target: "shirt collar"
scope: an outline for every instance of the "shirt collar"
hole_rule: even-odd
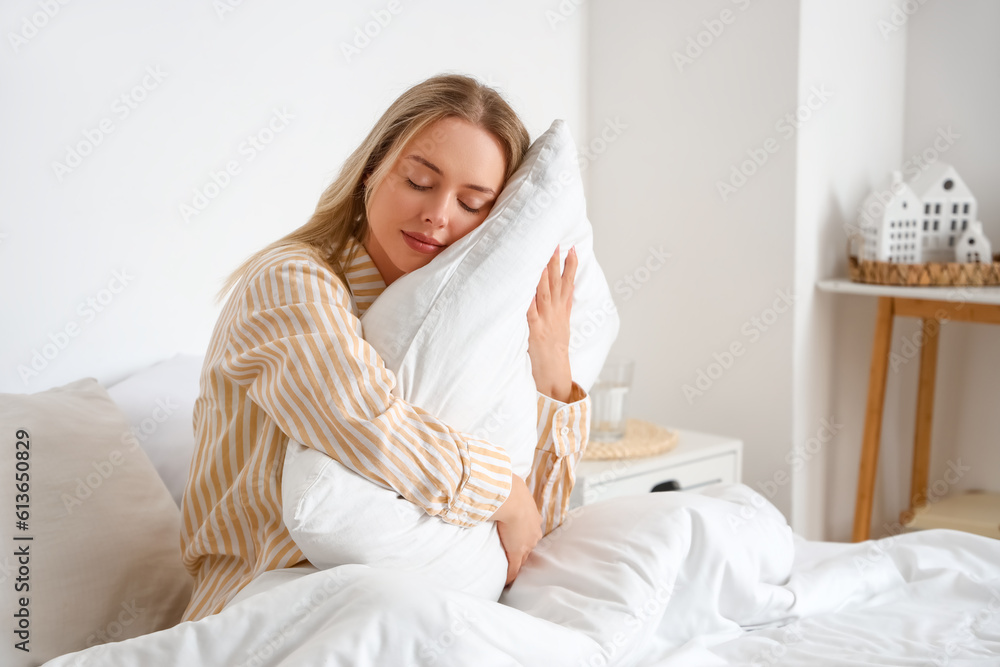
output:
[[[383,278],[361,242],[354,240],[344,248],[344,274],[358,309],[358,317],[362,316],[371,304],[386,288]]]

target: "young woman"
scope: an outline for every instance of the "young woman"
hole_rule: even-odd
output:
[[[468,526],[494,520],[508,559],[508,584],[540,538],[563,521],[573,482],[573,470],[587,442],[588,397],[571,379],[568,355],[570,307],[577,260],[571,250],[561,273],[558,247],[542,275],[528,313],[530,358],[538,395],[538,442],[531,474],[526,481],[513,474],[503,448],[455,430],[420,408],[391,395],[395,379],[363,337],[360,317],[386,286],[401,276],[429,263],[437,254],[483,222],[508,178],[517,169],[529,144],[528,132],[511,108],[496,92],[464,76],[437,76],[409,89],[392,104],[324,193],[308,223],[251,257],[230,277],[219,296],[235,287],[215,327],[206,357],[194,417],[197,446],[182,504],[182,545],[184,563],[195,578],[195,588],[183,620],[195,620],[217,612],[258,574],[306,561],[282,521],[280,480],[284,451],[290,438],[323,452],[359,474],[397,493],[447,522]]]

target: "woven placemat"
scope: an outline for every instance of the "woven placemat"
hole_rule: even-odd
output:
[[[622,440],[605,442],[593,440],[589,441],[583,455],[583,460],[598,460],[640,458],[658,455],[669,451],[676,447],[679,437],[677,432],[649,422],[633,419],[626,419],[626,435]]]

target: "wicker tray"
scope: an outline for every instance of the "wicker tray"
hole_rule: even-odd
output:
[[[634,419],[626,419],[626,435],[622,440],[605,442],[593,440],[589,441],[583,455],[583,460],[602,460],[630,458],[640,458],[658,455],[671,450],[676,447],[679,437],[677,432],[652,423]]]
[[[932,262],[917,264],[904,264],[865,260],[859,260],[857,256],[849,255],[849,273],[851,281],[863,283],[906,286],[985,286],[1000,285],[1000,254],[995,254],[991,264],[981,263]]]

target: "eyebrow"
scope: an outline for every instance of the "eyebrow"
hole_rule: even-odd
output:
[[[442,171],[437,166],[420,156],[413,154],[406,156],[406,158],[411,159],[427,167],[439,175],[443,175]],[[479,191],[492,196],[496,196],[496,192],[493,189],[483,186],[472,184],[466,184],[461,187],[463,187]]]

